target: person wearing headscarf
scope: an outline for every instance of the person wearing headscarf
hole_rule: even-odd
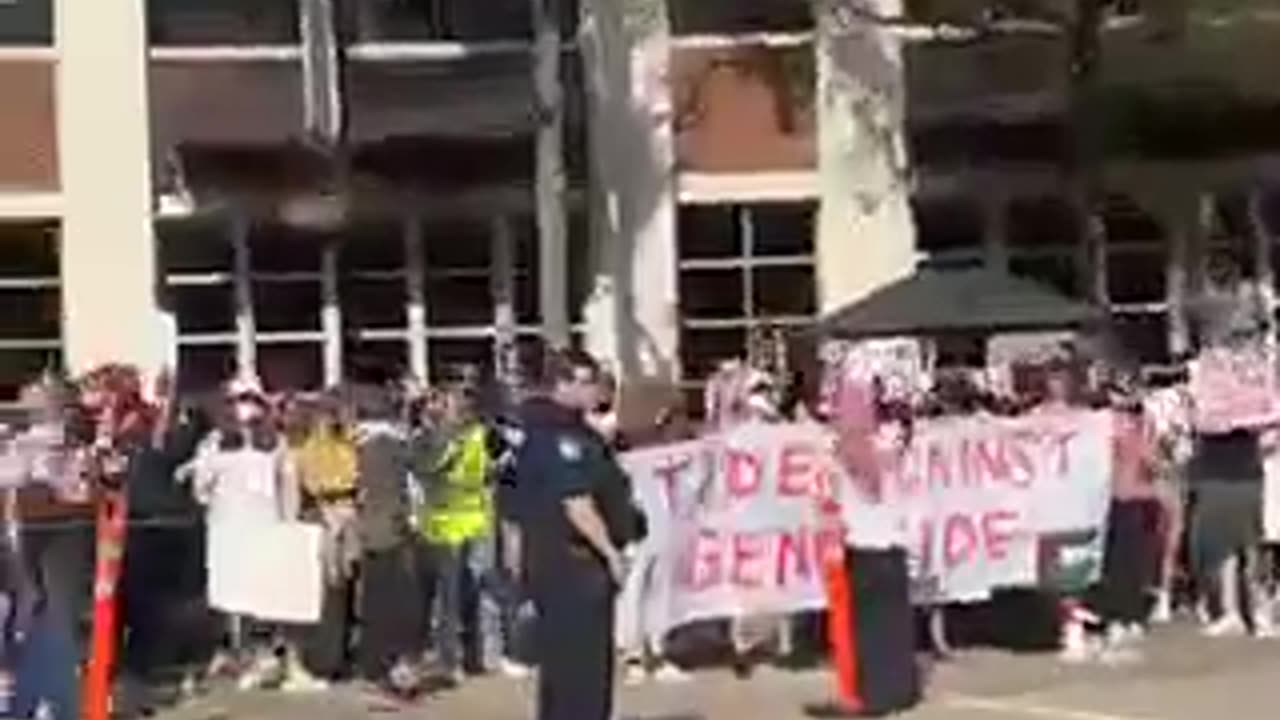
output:
[[[300,495],[295,468],[286,443],[271,417],[269,400],[255,378],[240,377],[227,385],[222,425],[203,441],[192,464],[194,497],[206,508],[208,567],[233,576],[225,579],[232,585],[251,581],[249,576],[235,578],[236,569],[245,563],[244,558],[225,553],[244,552],[245,540],[258,536],[264,528],[298,520]],[[217,608],[229,614],[231,647],[215,660],[215,670],[228,663],[238,670],[238,685],[245,690],[264,686],[281,676],[289,689],[317,688],[320,684],[301,667],[291,647],[284,647],[287,665],[282,669],[277,662],[283,628],[256,620],[250,608]]]

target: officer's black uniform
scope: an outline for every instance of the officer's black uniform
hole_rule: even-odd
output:
[[[631,503],[629,482],[601,437],[588,427],[578,414],[544,399],[527,404],[523,417],[524,438],[517,457],[517,485],[524,530],[528,579],[537,607],[536,646],[540,666],[537,720],[610,720],[612,712],[615,587],[604,559],[577,533],[568,520],[562,502],[567,498],[586,495],[592,497],[618,548],[637,539],[643,530],[643,522]]]

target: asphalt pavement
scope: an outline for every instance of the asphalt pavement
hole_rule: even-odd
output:
[[[1142,661],[1128,666],[1066,666],[1049,654],[1016,654],[986,650],[964,651],[948,662],[929,666],[927,696],[916,710],[896,716],[905,720],[1275,720],[1280,717],[1280,639],[1202,639],[1189,624],[1159,629],[1145,641]],[[416,719],[520,720],[532,717],[532,682],[482,677],[468,682],[463,688],[396,709],[374,703],[350,687],[341,687],[315,695],[290,695],[277,692],[243,693],[221,691],[160,714],[161,720],[343,720],[372,717]],[[746,681],[720,671],[699,672],[687,683],[622,687],[619,692],[619,720],[789,720],[805,718],[804,706],[830,698],[830,678],[822,671],[795,672],[763,668]]]

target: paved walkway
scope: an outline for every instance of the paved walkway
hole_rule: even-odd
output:
[[[1280,640],[1205,640],[1187,626],[1161,631],[1149,641],[1145,662],[1126,668],[1065,667],[1046,655],[1017,656],[989,651],[968,652],[933,670],[927,700],[917,710],[898,716],[904,720],[1274,720],[1280,717]],[[519,720],[531,717],[531,686],[502,679],[480,679],[455,692],[429,699],[399,712],[372,708],[352,690],[340,689],[317,696],[287,696],[276,693],[216,695],[161,715],[162,720],[273,720],[278,719],[343,720],[366,717]],[[723,672],[701,673],[689,684],[625,688],[620,691],[621,718],[640,720],[788,720],[804,718],[803,706],[827,698],[827,677],[822,673],[763,670],[744,683]]]

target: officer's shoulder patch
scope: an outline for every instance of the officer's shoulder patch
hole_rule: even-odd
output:
[[[583,448],[581,442],[571,436],[563,435],[558,439],[558,451],[562,460],[569,462],[576,462],[580,461],[583,455]]]
[[[522,446],[527,436],[523,429],[512,427],[506,427],[499,431],[504,442],[511,446],[516,447]]]

